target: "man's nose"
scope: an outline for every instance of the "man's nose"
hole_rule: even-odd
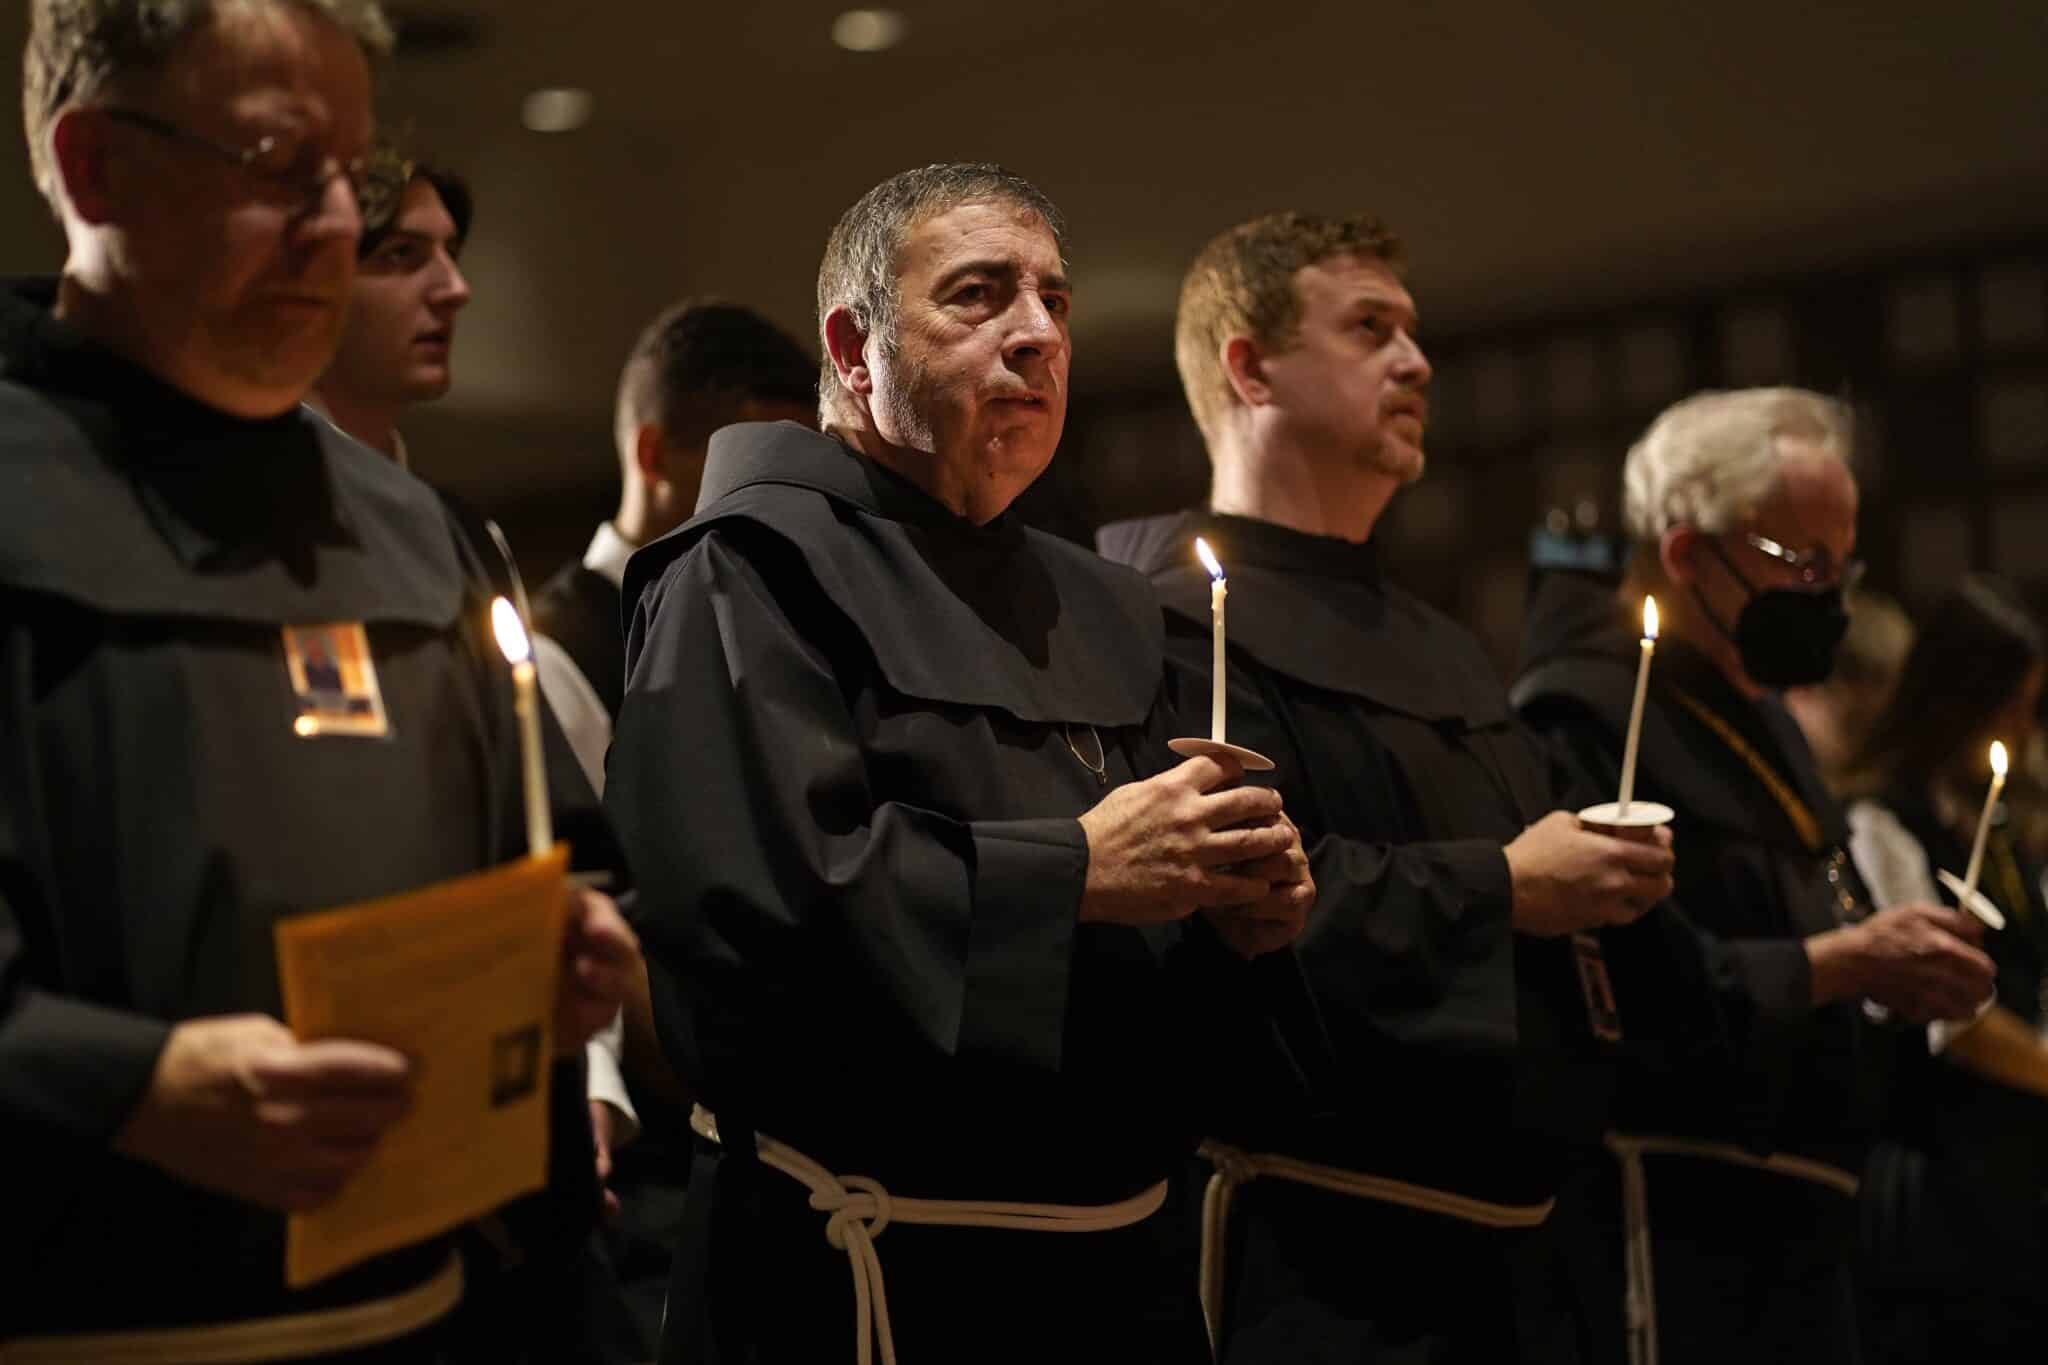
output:
[[[1417,388],[1426,387],[1433,374],[1433,370],[1417,339],[1403,328],[1397,335],[1398,350],[1394,373],[1405,382]]]
[[[1012,311],[1011,329],[1006,340],[1005,352],[1011,356],[1038,355],[1044,356],[1055,354],[1064,347],[1064,337],[1044,300],[1036,291],[1020,290]]]
[[[430,306],[452,313],[461,310],[471,300],[471,291],[464,274],[455,258],[444,255],[429,295]]]
[[[349,177],[337,169],[323,181],[295,223],[293,235],[301,247],[322,246],[337,240],[359,241],[363,230],[361,210]]]

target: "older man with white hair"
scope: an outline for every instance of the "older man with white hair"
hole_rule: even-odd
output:
[[[1647,1065],[1624,1069],[1619,1109],[1616,1255],[1628,1248],[1630,1352],[1634,1361],[1858,1360],[1849,1272],[1857,1181],[1882,1096],[1884,1046],[1871,1021],[1967,1016],[1992,988],[1992,969],[1973,921],[1949,909],[1911,904],[1874,913],[1844,850],[1848,828],[1778,690],[1824,679],[1847,623],[1842,592],[1858,578],[1852,418],[1845,405],[1795,388],[1697,394],[1662,414],[1628,455],[1624,476],[1625,523],[1636,548],[1620,600],[1562,576],[1538,585],[1527,669],[1515,692],[1524,717],[1570,750],[1591,778],[1617,779],[1638,656],[1636,618],[1645,593],[1655,593],[1665,623],[1642,727],[1637,794],[1676,808],[1677,908],[1697,933],[1698,955],[1671,967],[1718,995],[1731,1048],[1715,1054],[1663,1039]]]

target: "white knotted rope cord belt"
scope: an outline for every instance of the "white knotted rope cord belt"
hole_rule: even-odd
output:
[[[1630,1365],[1657,1365],[1659,1356],[1654,1270],[1644,1156],[1678,1156],[1758,1170],[1817,1185],[1854,1199],[1860,1183],[1854,1174],[1822,1162],[1789,1154],[1760,1156],[1730,1144],[1682,1138],[1609,1133],[1604,1141],[1620,1162],[1625,1233],[1625,1317]]]
[[[1107,1231],[1134,1225],[1158,1211],[1166,1200],[1167,1182],[1163,1180],[1125,1201],[1097,1206],[911,1198],[892,1195],[881,1183],[867,1177],[834,1175],[808,1156],[769,1136],[755,1133],[756,1158],[803,1184],[810,1191],[809,1206],[827,1215],[825,1235],[828,1242],[848,1255],[855,1302],[858,1365],[873,1365],[873,1346],[879,1342],[882,1365],[897,1365],[882,1268],[874,1242],[891,1222],[915,1225],[994,1228],[1038,1232],[1071,1233]],[[715,1115],[701,1106],[692,1106],[692,1129],[707,1140],[720,1142]]]
[[[1216,1168],[1205,1188],[1200,1266],[1201,1299],[1213,1349],[1220,1353],[1221,1314],[1227,1273],[1226,1246],[1232,1202],[1238,1187],[1258,1178],[1280,1179],[1352,1197],[1382,1202],[1496,1229],[1525,1229],[1543,1225],[1554,1208],[1555,1199],[1532,1205],[1498,1204],[1442,1190],[1271,1153],[1252,1153],[1212,1140],[1203,1143],[1199,1153]]]

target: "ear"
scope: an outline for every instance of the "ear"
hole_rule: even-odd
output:
[[[1699,577],[1699,558],[1702,551],[1703,534],[1692,526],[1681,524],[1669,527],[1659,540],[1659,560],[1667,579],[1675,584],[1690,586]]]
[[[860,326],[850,309],[840,306],[831,310],[825,320],[823,330],[824,344],[841,384],[852,393],[865,397],[870,396],[874,388],[873,377],[865,359],[864,350],[868,335]]]
[[[110,149],[106,135],[108,120],[94,110],[74,108],[63,112],[50,130],[52,167],[71,209],[88,225],[101,226],[112,219],[115,212],[114,180],[107,165]]]
[[[1247,407],[1261,407],[1271,402],[1272,392],[1264,371],[1263,358],[1255,342],[1245,335],[1233,335],[1223,342],[1219,356],[1225,376],[1239,399]]]
[[[634,438],[634,461],[644,483],[651,487],[668,476],[665,466],[666,444],[661,427],[655,423],[645,422],[636,427]]]

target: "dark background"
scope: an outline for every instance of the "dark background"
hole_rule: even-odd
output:
[[[1171,368],[1171,320],[1180,274],[1202,242],[1231,223],[1274,208],[1378,212],[1407,238],[1426,345],[1436,366],[1428,477],[1395,501],[1382,535],[1394,571],[1474,626],[1503,659],[1518,630],[1527,532],[1554,507],[1611,524],[1625,448],[1661,405],[1699,386],[1797,382],[1852,398],[1865,418],[1863,538],[1874,584],[1919,601],[1968,567],[1993,568],[2048,596],[2048,7],[2036,3],[1670,4],[1448,0],[1426,6],[957,0],[908,4],[901,45],[868,55],[833,45],[831,3],[471,2],[396,5],[405,40],[382,80],[384,115],[474,182],[480,210],[465,264],[477,296],[459,328],[455,392],[405,424],[416,468],[502,518],[532,575],[577,554],[616,496],[609,413],[616,370],[638,327],[674,297],[712,293],[757,305],[808,339],[817,255],[834,219],[868,185],[908,165],[953,158],[998,159],[1038,181],[1070,215],[1076,286],[1074,405],[1061,455],[1024,510],[1064,533],[1200,499],[1207,474]],[[12,273],[57,268],[61,242],[29,184],[17,133],[0,163],[0,258]],[[547,136],[521,126],[522,100],[548,85],[588,88],[595,116],[581,131]]]

